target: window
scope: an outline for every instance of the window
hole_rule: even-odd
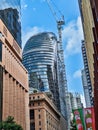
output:
[[[0,61],[2,61],[2,43],[0,41]]]
[[[38,102],[38,106],[40,106],[40,102]]]
[[[30,110],[30,119],[34,119],[34,110]]]
[[[41,116],[39,113],[39,118],[40,120]]]
[[[31,106],[34,106],[34,103],[31,103]]]
[[[39,121],[39,125],[41,125],[41,121]]]
[[[37,97],[40,98],[40,96]]]
[[[40,127],[39,130],[42,130]]]

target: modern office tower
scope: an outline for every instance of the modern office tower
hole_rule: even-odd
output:
[[[93,12],[94,26],[93,30],[94,38],[94,44],[93,42],[94,48],[94,101],[95,115],[95,124],[96,130],[98,129],[98,0],[91,0],[90,3],[91,1],[92,12]]]
[[[65,85],[63,83],[65,83],[62,78],[62,84],[63,85],[59,85],[58,80],[58,68],[57,64],[58,59],[57,54],[57,39],[54,33],[48,32],[44,32],[33,36],[28,40],[24,48],[23,53],[23,63],[24,65],[27,69],[29,73],[29,81],[30,91],[31,93],[32,89],[37,88],[39,91],[50,92],[52,93],[54,102],[57,107],[61,112],[62,114],[66,119],[67,120],[66,104],[66,100],[65,89],[64,90]],[[63,66],[61,66],[60,70],[63,74],[62,70],[62,67],[65,67]],[[60,76],[62,76],[61,74]]]
[[[10,32],[20,47],[21,47],[21,30],[20,15],[20,7],[21,9],[20,4],[20,0],[0,0],[0,17]]]
[[[94,65],[93,67],[94,60],[93,56],[94,52],[93,44],[94,40],[93,32],[92,28],[94,27],[94,22],[91,8],[90,1],[91,0],[79,0],[79,4],[80,8],[81,16],[83,26],[84,36],[85,45],[87,58],[89,71],[91,81],[92,89],[93,93],[94,91]]]
[[[90,107],[94,105],[93,100],[93,94],[91,80],[89,70],[87,56],[85,45],[85,43],[86,42],[82,41],[82,51],[84,66],[84,70],[82,72],[82,77],[84,92],[85,98],[87,105],[86,103],[87,107]],[[88,92],[88,94],[86,93]],[[90,95],[88,96],[86,95]],[[87,98],[89,97],[89,99]]]
[[[59,110],[58,112],[54,104],[47,96],[44,92],[40,92],[38,93],[33,93],[29,95],[30,103],[29,102],[30,106],[30,130],[65,130],[66,128],[66,121],[59,112]]]
[[[30,93],[32,88],[34,89],[35,88],[39,90],[39,91],[50,92],[52,93],[55,104],[58,108],[60,110],[59,92],[57,76],[57,50],[56,46],[57,42],[56,36],[53,33],[49,32],[44,32],[33,36],[28,40],[24,48],[23,53],[23,63],[25,67],[26,67],[29,73],[29,81]]]
[[[69,111],[68,115],[69,113],[68,117],[69,121],[71,121],[72,115],[72,110],[74,109],[78,109],[83,107],[81,101],[81,97],[79,93],[74,93],[68,92],[68,107]]]
[[[88,84],[85,70],[84,68],[81,73],[82,73],[82,80],[84,93],[86,105],[87,108],[92,106],[91,103],[90,97]]]
[[[21,62],[22,58],[22,51],[19,45],[18,44],[1,19],[0,20],[0,121],[4,120],[9,116],[13,116],[16,122],[16,123],[20,124],[23,128],[23,130],[28,130],[30,129],[29,124],[29,104],[28,81],[28,75],[27,71]],[[1,2],[0,5],[1,7]]]
[[[71,99],[72,109],[78,109],[83,107],[81,102],[81,98],[79,93],[76,93],[71,95]]]

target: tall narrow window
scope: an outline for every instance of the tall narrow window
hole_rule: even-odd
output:
[[[39,125],[41,125],[41,121],[39,121]]]
[[[2,61],[2,43],[0,41],[0,61]]]
[[[40,120],[41,116],[39,113],[39,118]]]

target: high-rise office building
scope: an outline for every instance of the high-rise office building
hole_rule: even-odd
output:
[[[87,108],[92,106],[90,98],[90,93],[89,95],[90,91],[89,93],[89,88],[87,79],[85,69],[83,69],[81,73],[82,73],[82,80],[84,93],[86,105]],[[91,94],[92,94],[92,93],[91,92]]]
[[[10,116],[14,117],[15,121],[23,127],[23,130],[29,130],[29,104],[28,81],[28,73],[27,71],[21,62],[22,58],[22,51],[18,44],[7,28],[4,24],[0,18],[0,121],[4,120],[9,116]]]
[[[57,42],[57,39],[54,33],[48,32],[44,32],[33,36],[28,40],[24,48],[23,53],[23,63],[24,65],[27,69],[29,73],[29,84],[30,90],[36,88],[40,91],[49,92],[51,92],[52,93],[55,104],[58,108],[60,110],[59,92],[58,84],[57,73],[57,50],[56,46]]]
[[[82,21],[85,26],[84,34],[85,38],[87,37],[88,41],[87,43],[87,40],[85,40],[85,44],[87,45],[87,44],[89,45],[85,47],[87,48],[86,49],[88,48],[89,54],[89,58],[87,55],[87,59],[89,60],[88,64],[90,67],[89,63],[91,62],[91,67],[92,65],[93,69],[89,68],[90,73],[91,81],[94,81],[92,82],[94,97],[94,103],[95,119],[95,124],[96,130],[98,129],[98,111],[97,113],[98,109],[98,0],[79,0],[80,6],[82,14]],[[91,57],[95,57],[93,59],[93,61]],[[91,71],[93,75],[91,77]],[[86,52],[88,53],[87,50]],[[90,23],[92,24],[89,24]],[[90,34],[92,35],[89,35]]]
[[[21,9],[20,4],[20,0],[7,0],[9,1],[5,0],[0,0],[0,17],[10,32],[14,38],[17,42],[20,47],[21,47],[21,29],[20,16],[21,12],[20,14],[20,7]]]
[[[82,51],[84,66],[84,70],[82,70],[82,80],[83,84],[84,94],[86,102],[86,107],[92,107],[94,105],[93,98],[93,93],[92,89],[94,89],[92,87],[90,75],[89,70],[87,56],[85,45],[85,43],[86,42],[82,41]]]
[[[95,117],[95,124],[96,130],[98,129],[98,0],[91,0],[90,3],[91,1],[92,13],[93,13],[94,25],[93,29],[94,39],[93,46],[94,44],[94,103]]]
[[[72,109],[77,109],[82,108],[81,98],[79,93],[74,93],[76,94],[70,93],[71,105]]]
[[[72,111],[73,109],[77,109],[82,108],[82,106],[81,97],[79,93],[74,93],[76,94],[69,92],[68,93],[68,107],[69,111],[68,115],[69,113],[68,117],[69,121],[71,121],[72,115]]]
[[[80,10],[81,14],[81,18],[83,27],[84,37],[85,46],[87,61],[88,63],[89,73],[91,81],[92,90],[94,93],[93,89],[94,91],[94,72],[93,74],[94,70],[94,65],[93,67],[94,60],[93,56],[94,52],[93,44],[94,40],[93,32],[92,28],[94,27],[94,22],[91,8],[90,1],[91,0],[78,0],[79,2]]]

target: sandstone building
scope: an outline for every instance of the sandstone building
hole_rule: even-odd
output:
[[[48,98],[46,94],[42,92],[38,92],[40,93],[33,93],[29,95],[30,105],[30,130],[65,130],[66,128],[66,122],[65,120],[60,114],[57,110],[57,109],[54,105],[52,101]]]
[[[28,86],[28,75],[27,71],[21,62],[22,58],[22,51],[20,47],[5,25],[0,18],[0,121],[5,120],[8,116],[12,116],[16,119],[14,120],[23,127],[23,130],[27,130],[31,129],[29,127],[29,103]]]

